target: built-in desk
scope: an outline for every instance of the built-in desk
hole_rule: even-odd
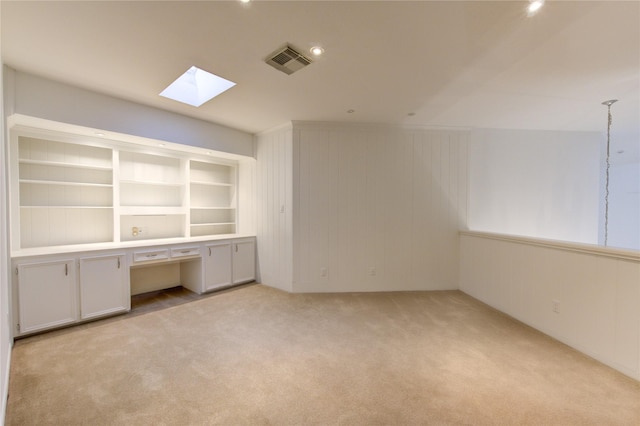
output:
[[[104,247],[78,251],[66,247],[41,253],[36,250],[24,250],[12,257],[13,277],[12,288],[14,332],[16,337],[130,311],[130,296],[180,285],[199,294],[255,280],[255,236],[227,238],[199,239],[186,241],[178,239],[123,244],[118,247]]]

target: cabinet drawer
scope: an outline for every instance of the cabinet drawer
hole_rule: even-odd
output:
[[[195,246],[193,247],[185,247],[171,248],[171,257],[174,258],[186,257],[195,256],[200,256],[200,247]]]
[[[133,257],[133,262],[136,263],[152,261],[163,260],[167,260],[169,257],[169,250],[165,248],[165,249],[150,250],[146,251],[142,251],[134,252]]]

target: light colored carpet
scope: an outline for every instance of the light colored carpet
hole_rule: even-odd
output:
[[[291,295],[257,284],[172,308],[139,316],[19,341],[13,350],[7,425],[323,425],[512,424],[553,425],[640,425],[640,384],[457,291],[361,294]]]

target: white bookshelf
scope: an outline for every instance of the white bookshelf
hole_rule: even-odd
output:
[[[181,151],[158,150],[106,140],[84,139],[75,135],[42,132],[12,131],[11,179],[12,229],[12,250],[97,243],[115,243],[145,240],[215,236],[237,233],[237,161],[205,156],[200,157]]]
[[[18,176],[20,235],[21,248],[24,248],[113,241],[113,172],[112,151],[106,148],[66,143],[30,137],[19,137],[18,142]]]
[[[189,166],[190,186],[190,236],[197,236],[231,234],[236,233],[237,213],[236,167],[230,165],[210,163],[191,160]]]
[[[126,241],[180,237],[186,237],[186,228],[185,224],[187,209],[185,187],[185,160],[168,156],[128,151],[119,151],[119,190],[120,198],[119,205],[120,241]]]

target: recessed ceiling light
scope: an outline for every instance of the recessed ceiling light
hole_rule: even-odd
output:
[[[239,0],[240,2],[246,4],[250,2],[252,0]]]
[[[347,113],[351,114],[355,112],[355,111],[354,109],[350,109],[346,111],[348,112]]]
[[[193,66],[183,74],[159,94],[161,96],[194,106],[198,107],[218,95],[236,85],[236,83],[225,79]]]
[[[528,11],[529,16],[531,16],[537,12],[544,4],[545,0],[530,0],[530,2],[527,8],[527,13]]]
[[[312,54],[315,56],[319,56],[323,54],[324,53],[324,49],[322,47],[318,46],[315,46],[310,49],[311,54]]]
[[[410,116],[414,116],[417,114],[415,112],[411,112],[406,115]]]

